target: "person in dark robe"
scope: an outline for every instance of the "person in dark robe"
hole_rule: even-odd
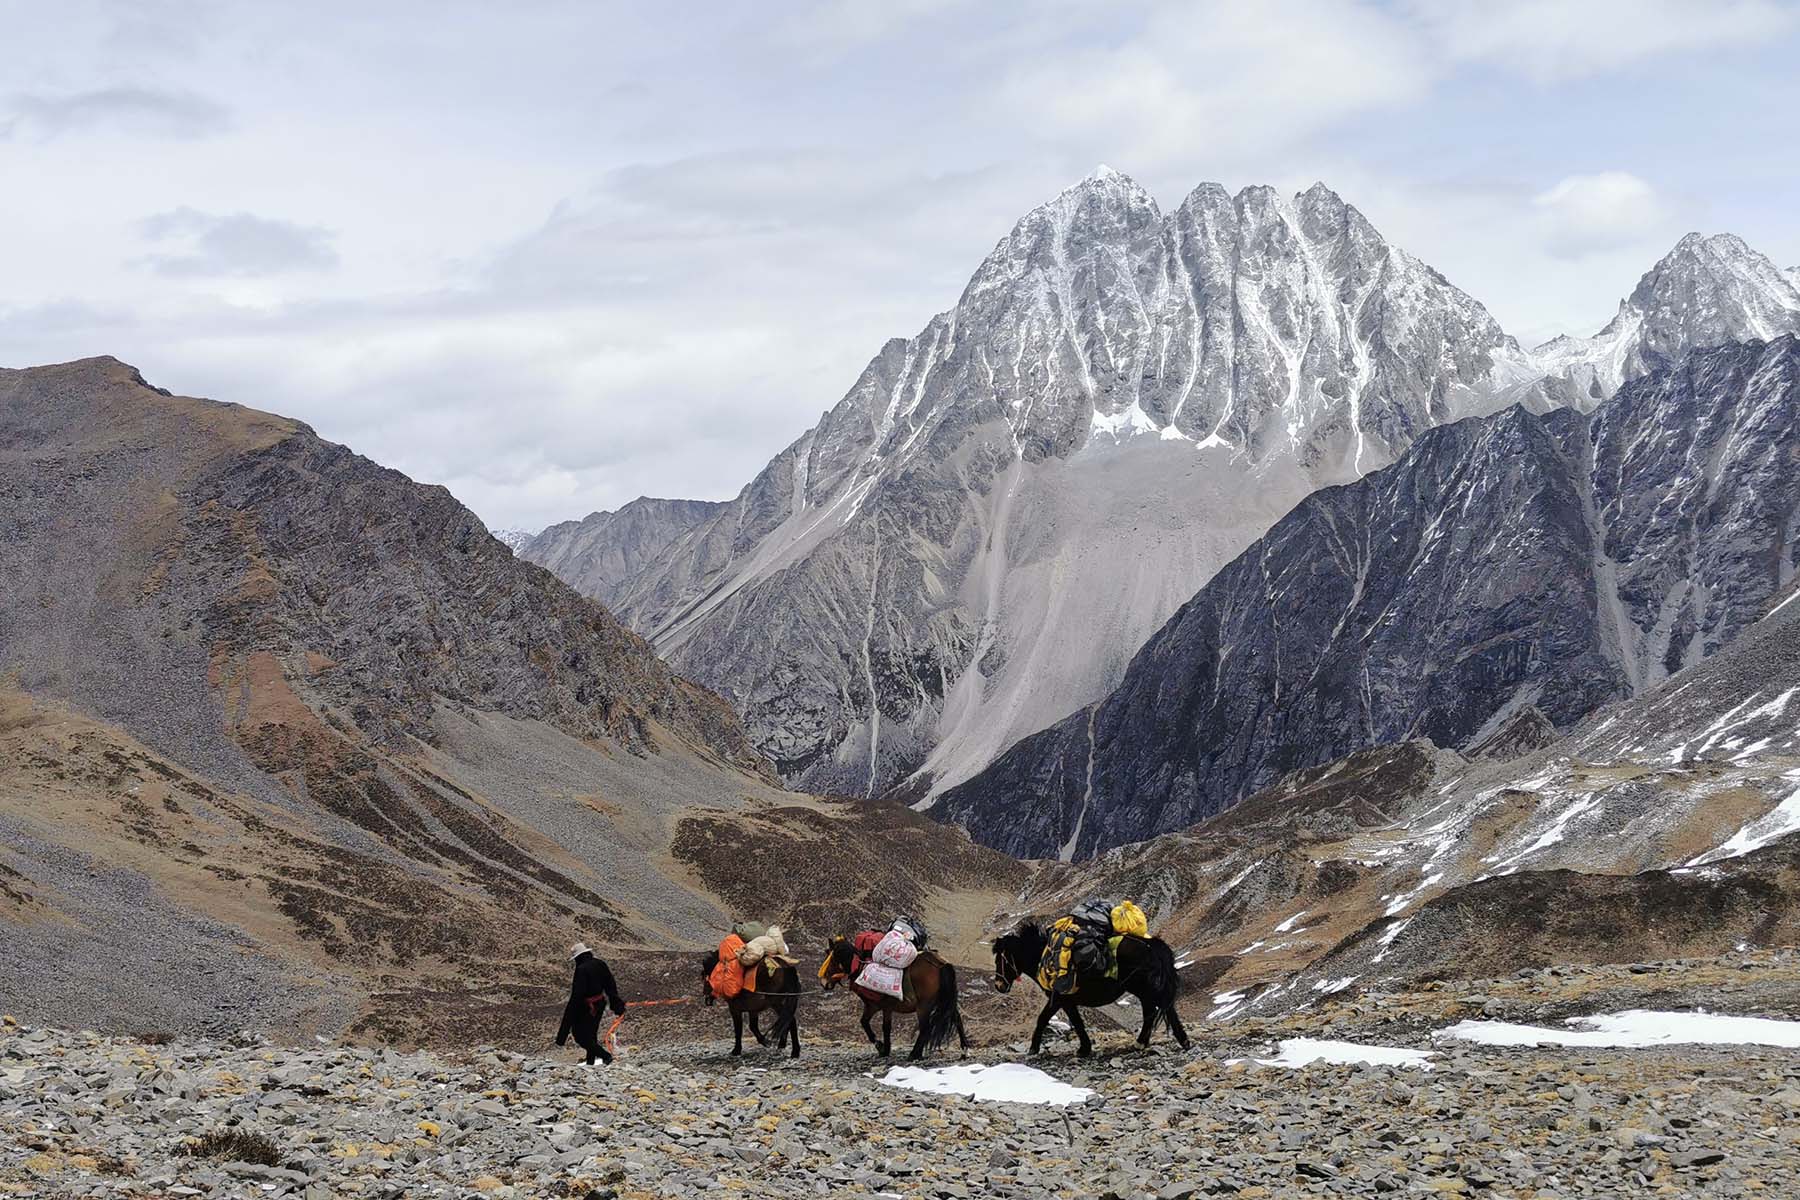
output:
[[[558,1047],[565,1045],[570,1036],[586,1051],[586,1062],[589,1066],[598,1060],[609,1065],[614,1058],[600,1041],[599,1026],[602,1014],[608,1006],[614,1014],[623,1015],[625,1007],[610,969],[585,943],[578,942],[571,948],[570,959],[574,967],[571,991],[556,1040]]]

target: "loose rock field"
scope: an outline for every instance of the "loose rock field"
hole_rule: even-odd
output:
[[[660,1197],[825,1195],[1143,1197],[1440,1194],[1509,1197],[1793,1195],[1800,1186],[1800,1054],[1752,1047],[1682,1047],[1629,1051],[1482,1048],[1413,1037],[1412,1044],[1436,1051],[1430,1069],[1358,1066],[1264,1067],[1231,1060],[1271,1043],[1227,1026],[1202,1032],[1188,1053],[1166,1044],[1145,1054],[1113,1031],[1101,1038],[1102,1055],[1083,1064],[1060,1044],[1034,1064],[1096,1095],[1069,1109],[925,1095],[882,1085],[867,1047],[812,1043],[797,1063],[756,1048],[732,1061],[722,1040],[632,1048],[612,1068],[583,1068],[562,1052],[406,1053],[330,1044],[289,1049],[250,1038],[163,1044],[7,1024],[0,1031],[0,1194],[48,1197]],[[1022,1061],[1017,1047],[995,1045],[970,1054],[983,1062]],[[1354,1037],[1343,1015],[1315,1020],[1311,1032]],[[267,1159],[253,1162],[196,1155],[205,1150]]]

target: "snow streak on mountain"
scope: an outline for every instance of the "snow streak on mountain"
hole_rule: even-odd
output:
[[[1800,331],[1800,282],[1793,271],[1784,272],[1735,236],[1689,234],[1643,278],[1606,327],[1591,338],[1558,338],[1534,350],[1546,372],[1567,377],[1592,401],[1604,400],[1627,381],[1679,360],[1689,350],[1739,341],[1766,340]]]

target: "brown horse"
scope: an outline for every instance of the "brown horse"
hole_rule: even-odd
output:
[[[907,1001],[859,986],[851,979],[855,950],[846,936],[833,937],[818,974],[825,990],[832,990],[839,982],[849,982],[851,992],[863,1001],[862,1027],[882,1058],[891,1054],[891,1024],[893,1013],[918,1013],[918,1030],[908,1061],[915,1060],[946,1045],[953,1030],[962,1049],[967,1050],[969,1044],[960,1014],[955,967],[930,951],[922,951],[904,971],[912,1001]],[[882,1034],[878,1040],[870,1024],[876,1010],[882,1013]]]
[[[798,972],[794,966],[786,963],[774,964],[767,958],[755,968],[755,990],[745,988],[725,1001],[733,1019],[735,1040],[731,1056],[741,1056],[743,1049],[742,1038],[745,1018],[748,1014],[752,1032],[759,1044],[767,1045],[772,1036],[778,1050],[791,1041],[791,1058],[800,1057],[800,1043],[797,1026],[798,999],[801,993]],[[717,999],[710,981],[712,969],[718,962],[717,953],[711,953],[700,961],[703,1003],[711,1007]],[[757,1028],[756,1013],[772,1010],[777,1017],[770,1034],[766,1036]]]

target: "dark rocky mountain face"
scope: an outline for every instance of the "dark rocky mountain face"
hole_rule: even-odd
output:
[[[1400,462],[1356,483],[1315,493],[1215,577],[1144,646],[1110,697],[1015,745],[988,770],[942,797],[935,815],[965,825],[977,839],[1019,855],[1082,855],[1202,820],[1294,769],[1328,762],[1363,747],[1421,737],[1447,747],[1482,741],[1528,704],[1564,728],[1605,702],[1644,691],[1716,649],[1757,618],[1793,573],[1800,502],[1800,345],[1792,337],[1696,352],[1675,367],[1631,383],[1596,413],[1511,411],[1426,432]]]
[[[675,540],[710,519],[724,506],[718,502],[640,497],[614,511],[596,512],[578,521],[569,521],[550,526],[515,547],[520,556],[550,570],[579,591],[609,606],[615,605],[627,586]]]
[[[1156,929],[1188,960],[1187,988],[1211,992],[1213,1018],[1276,1013],[1423,978],[1497,978],[1545,965],[1692,957],[1791,943],[1799,913],[1796,868],[1800,850],[1800,577],[1766,601],[1767,613],[1718,651],[1638,696],[1605,705],[1560,735],[1529,705],[1464,755],[1420,739],[1374,747],[1294,773],[1194,827],[1106,850],[1083,862],[1044,864],[1000,921],[1063,912],[1086,895],[1138,897]]]

